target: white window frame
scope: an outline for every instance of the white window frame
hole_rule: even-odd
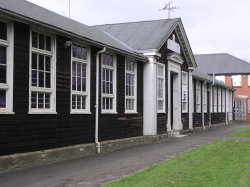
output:
[[[213,87],[213,112],[216,113],[217,113],[217,87]]]
[[[250,113],[250,99],[248,99],[248,113]]]
[[[188,111],[188,97],[189,99],[188,94],[188,73],[183,71],[182,72],[182,113],[187,113]],[[186,100],[184,100],[184,90],[186,93]],[[184,111],[183,107],[183,104],[186,104],[186,108]],[[183,75],[185,76],[185,80],[183,80]]]
[[[14,45],[14,33],[13,22],[1,19],[0,20],[1,22],[6,23],[7,31],[7,40],[4,40],[0,39],[0,46],[5,47],[6,47],[6,84],[0,83],[0,90],[2,90],[6,92],[6,107],[4,108],[0,108],[0,114],[14,114],[13,109],[13,67]]]
[[[203,112],[206,113],[207,113],[207,97],[208,99],[207,94],[207,84],[203,84]]]
[[[218,87],[218,112],[220,113],[221,112],[222,104],[221,91],[221,87]]]
[[[57,114],[56,109],[56,39],[55,35],[51,34],[52,33],[45,32],[35,28],[31,28],[30,31],[30,53],[29,72],[29,110],[28,114]],[[46,55],[51,57],[51,72],[50,70],[51,76],[51,88],[45,88],[33,87],[32,84],[32,54],[33,52],[37,54]],[[32,92],[49,93],[50,95],[50,108],[48,109],[31,108],[31,96]],[[51,37],[51,51],[43,50],[38,48],[34,48],[32,45],[32,32],[36,32],[36,33]]]
[[[196,112],[199,113],[201,112],[201,82],[197,80],[196,83]],[[199,97],[197,100],[197,95]]]
[[[111,69],[110,66],[108,66],[104,65],[102,59],[102,55],[101,58],[101,113],[104,114],[117,114],[117,56],[115,54],[111,53],[105,53],[103,54],[111,55],[113,58],[113,68],[112,66],[113,74],[113,94],[107,94],[103,93],[103,86],[102,82],[103,74],[103,68],[105,67],[109,69]],[[108,109],[103,109],[103,98],[113,98],[113,109],[107,110]]]
[[[77,42],[73,42],[71,46],[71,88],[70,107],[70,114],[91,114],[90,109],[90,99],[91,95],[90,90],[90,76],[91,68],[90,57],[91,59],[90,53],[91,55],[90,47],[86,45]],[[79,91],[73,90],[73,86],[72,82],[73,78],[73,62],[77,62],[75,63],[80,64],[86,65],[86,91]],[[72,106],[72,101],[73,95],[80,96],[80,97],[85,96],[86,98],[86,109],[73,109]],[[87,54],[87,58],[86,60],[74,57],[73,56],[73,47],[74,45],[79,46],[86,49]]]
[[[248,86],[250,86],[250,75],[248,75]]]
[[[222,112],[226,112],[226,92],[225,94],[226,90],[227,89],[222,89]]]
[[[240,75],[232,75],[232,81],[233,87],[241,87],[242,85],[242,76]]]
[[[127,58],[126,57],[125,64],[125,112],[126,114],[130,114],[137,113],[137,62],[134,60]],[[130,74],[134,75],[134,96],[128,96],[126,95],[127,91],[126,88],[127,90],[126,82],[127,78],[127,74]],[[127,109],[127,105],[126,105],[127,103],[127,99],[135,101],[134,102],[133,110],[129,110]],[[126,69],[128,61],[129,62],[133,62],[134,66],[134,71],[130,71]]]
[[[165,105],[166,100],[165,91],[166,91],[165,84],[165,65],[161,63],[157,63],[157,113],[166,113],[166,105],[165,107],[166,103]],[[163,80],[163,97],[161,98],[158,97],[158,81],[159,79]],[[161,76],[158,74],[158,70],[159,66],[161,68],[163,68],[163,76]],[[163,108],[161,109],[158,108],[158,102],[161,101],[163,102]]]

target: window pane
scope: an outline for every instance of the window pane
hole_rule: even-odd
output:
[[[86,91],[86,79],[84,77],[82,80],[82,91]]]
[[[6,47],[1,47],[0,45],[0,66],[2,64],[6,64]]]
[[[45,108],[48,109],[50,108],[50,94],[45,94]]]
[[[42,87],[43,89],[44,85],[44,72],[39,72],[39,87]]]
[[[75,76],[76,76],[76,64],[77,63],[73,62],[72,67],[72,75]]]
[[[0,83],[4,83],[5,85],[6,81],[6,66],[0,65]]]
[[[44,94],[42,93],[38,93],[38,108],[41,108],[39,109],[44,108]]]
[[[82,67],[82,77],[84,77],[85,79],[86,75],[86,65],[83,64]]]
[[[51,77],[50,73],[46,73],[46,88],[51,88]]]
[[[78,63],[77,66],[77,76],[79,76],[80,78],[81,74],[81,64]]]
[[[163,110],[163,101],[158,101],[158,110]]]
[[[79,96],[77,96],[77,109],[81,109],[81,97]]]
[[[2,90],[0,90],[0,108],[6,108],[6,91]]]
[[[51,71],[50,62],[50,57],[46,56],[45,59],[45,66],[46,64],[45,70],[50,72]]]
[[[51,51],[51,37],[47,36],[46,37],[46,49],[47,51]]]
[[[44,71],[44,56],[43,55],[39,55],[39,70]]]
[[[82,109],[86,109],[86,97],[84,96],[82,96]]]
[[[45,37],[43,34],[39,34],[39,49],[40,49],[44,50],[45,48],[44,49],[45,46],[44,36]]]
[[[76,77],[72,77],[72,89],[75,90],[76,90]]]
[[[72,109],[76,109],[76,96],[74,95],[72,95]]]
[[[32,53],[32,69],[35,69],[36,71],[37,67],[37,54]]]
[[[86,60],[87,58],[87,52],[86,48],[82,48],[82,59]]]
[[[0,39],[5,40],[7,40],[7,24],[3,22],[0,22]]]
[[[38,48],[38,39],[37,41],[38,34],[36,32],[32,32],[32,47],[37,48]]]
[[[33,70],[32,71],[32,86],[37,86],[37,71]]]
[[[77,91],[81,91],[81,78],[77,78]]]
[[[37,108],[37,93],[33,92],[31,94],[31,108]]]
[[[81,59],[82,52],[81,47],[77,46],[76,53],[76,57]]]

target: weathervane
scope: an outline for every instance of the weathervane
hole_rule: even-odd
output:
[[[168,19],[170,19],[170,15],[171,11],[173,11],[177,9],[179,9],[179,7],[174,7],[176,6],[172,7],[171,5],[172,1],[164,4],[166,5],[161,9],[159,9],[159,11],[166,10],[168,11]]]
[[[69,0],[69,19],[71,15],[70,16],[71,12],[71,1]]]

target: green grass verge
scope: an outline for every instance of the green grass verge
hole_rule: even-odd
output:
[[[245,129],[238,132],[230,135],[230,137],[235,137],[246,138],[250,138],[250,128],[246,129]]]
[[[163,162],[148,168],[145,170],[109,184],[104,185],[104,187],[164,187],[168,186],[172,187],[176,186],[177,187],[211,187],[215,186],[222,187],[250,187],[250,141],[243,141],[231,140],[229,141],[225,141],[213,143],[185,153],[171,160]]]

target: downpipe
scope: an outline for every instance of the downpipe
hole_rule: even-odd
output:
[[[102,50],[97,52],[96,59],[96,97],[95,114],[95,141],[97,153],[100,154],[101,150],[101,148],[98,135],[99,133],[99,58],[100,54],[104,53],[106,51],[106,47],[105,46]]]

